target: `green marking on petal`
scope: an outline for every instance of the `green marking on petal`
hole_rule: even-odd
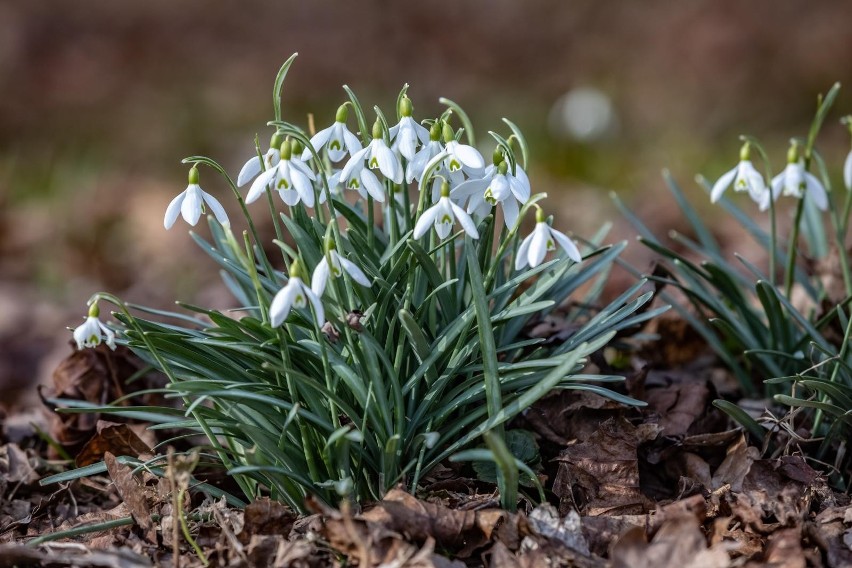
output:
[[[450,160],[449,165],[450,172],[451,171],[457,171],[461,169],[461,164],[456,160]]]
[[[295,297],[294,301],[294,305],[297,307],[301,308],[305,307],[306,303],[306,299],[304,295],[302,294],[297,294]]]
[[[546,243],[546,247],[548,251],[552,251],[555,250],[555,244],[553,240],[551,239],[547,239]]]
[[[354,189],[360,189],[360,184],[358,179],[354,178],[350,180],[349,188]]]
[[[97,334],[93,334],[89,337],[88,342],[91,345],[96,345],[100,342],[100,338]]]
[[[379,167],[379,165],[376,157],[374,157],[369,160],[369,166],[371,169],[375,169]]]
[[[452,217],[448,214],[444,214],[440,219],[440,223],[445,224],[451,224],[454,222],[453,221]]]
[[[282,186],[284,189],[289,189],[289,185],[286,180],[282,178],[283,179],[280,179],[277,185],[277,189],[281,190]]]
[[[341,276],[342,273],[340,269],[336,267],[332,267],[331,271],[334,276],[337,277]]]
[[[340,141],[341,140],[335,139],[331,141],[329,145],[329,149],[336,150],[340,150],[342,149],[342,145]]]

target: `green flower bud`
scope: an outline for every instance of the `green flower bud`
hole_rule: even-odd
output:
[[[447,143],[455,140],[454,132],[451,126],[445,121],[443,123],[443,128],[442,133],[444,142]]]
[[[292,143],[289,138],[282,143],[281,148],[281,160],[288,160],[291,158],[293,150],[292,147]]]
[[[348,108],[346,104],[342,104],[338,109],[335,117],[335,121],[343,123],[347,122],[348,116]]]
[[[199,181],[199,174],[197,166],[193,165],[189,172],[188,177],[188,181],[190,185],[198,185]]]
[[[495,149],[492,155],[492,161],[495,166],[499,165],[500,163],[504,161],[504,158],[502,150],[500,146],[495,148]]]
[[[374,139],[379,139],[383,137],[383,126],[381,120],[377,118],[373,126],[372,131],[372,135]]]
[[[449,183],[445,180],[444,180],[441,185],[440,193],[441,197],[449,197],[450,195],[450,187]]]
[[[280,150],[282,144],[284,140],[284,136],[280,133],[276,132],[271,138],[270,143],[270,149]]]
[[[536,210],[536,222],[538,223],[545,222],[546,220],[546,216],[544,212],[541,208],[537,207]]]
[[[501,161],[497,167],[498,173],[504,175],[508,172],[508,163],[504,160],[505,161]]]
[[[742,146],[740,152],[740,161],[750,161],[750,142],[745,142]]]
[[[441,139],[442,131],[442,123],[439,121],[435,121],[432,125],[430,129],[430,141],[438,141]]]
[[[291,153],[294,155],[299,156],[303,153],[304,149],[301,143],[297,140],[291,140]]]
[[[799,159],[799,145],[798,141],[793,140],[787,154],[787,163],[797,163]]]
[[[93,302],[90,306],[88,312],[88,316],[98,318],[100,313],[99,307],[97,302]]]
[[[411,100],[409,99],[407,95],[404,95],[400,102],[399,109],[400,115],[403,117],[409,117],[412,115],[413,107]]]
[[[304,268],[300,259],[296,258],[292,263],[290,269],[290,277],[293,278],[295,277],[303,280],[305,279]]]

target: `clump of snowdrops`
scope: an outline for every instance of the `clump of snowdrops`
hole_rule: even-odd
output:
[[[264,491],[300,510],[308,494],[332,503],[341,498],[375,499],[400,482],[415,491],[423,475],[446,458],[495,462],[504,505],[514,507],[520,474],[537,482],[528,465],[514,456],[505,442],[505,425],[553,389],[583,389],[630,404],[640,403],[603,386],[622,377],[582,373],[589,356],[608,345],[617,331],[635,326],[659,311],[645,311],[651,293],[640,294],[641,281],[608,305],[596,306],[611,265],[625,245],[598,247],[603,233],[582,247],[555,227],[525,171],[529,151],[519,128],[505,119],[506,135],[490,132],[493,151],[487,159],[478,151],[469,117],[449,100],[442,115],[417,119],[405,86],[399,94],[393,120],[376,107],[368,113],[349,88],[330,125],[314,132],[282,119],[280,92],[292,58],[283,65],[274,84],[270,146],[247,149],[248,159],[235,181],[217,162],[203,156],[188,157],[188,187],[167,205],[163,225],[170,230],[181,218],[193,227],[207,214],[211,238],[190,234],[218,265],[234,299],[232,313],[181,304],[185,311],[174,312],[129,305],[107,292],[93,295],[88,321],[73,332],[81,349],[105,341],[126,346],[169,378],[166,395],[183,399],[184,409],[107,407],[97,410],[157,421],[156,427],[206,434],[212,454],[230,471],[248,499]],[[571,298],[575,301],[564,317],[576,330],[564,342],[528,335],[528,327]],[[274,254],[267,254],[253,218],[270,214],[275,231]],[[115,323],[100,322],[97,305],[113,303]],[[236,233],[235,210],[246,230]],[[231,198],[214,196],[222,186]]]

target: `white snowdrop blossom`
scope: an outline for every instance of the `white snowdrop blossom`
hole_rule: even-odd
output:
[[[337,252],[333,244],[330,244],[326,253],[314,271],[311,282],[311,289],[318,297],[322,296],[325,290],[330,277],[338,278],[342,275],[344,271],[356,282],[362,286],[371,287],[371,282],[364,273],[356,264],[342,256]]]
[[[442,130],[440,122],[436,122],[431,128],[429,132],[429,139],[407,164],[405,174],[406,182],[410,184],[415,180],[420,182],[425,171],[427,164],[434,158],[444,151],[444,147],[440,140]],[[449,173],[443,165],[440,167]],[[442,172],[436,172],[437,175]]]
[[[211,211],[222,226],[229,225],[227,213],[219,201],[211,195],[203,191],[199,185],[199,175],[197,167],[193,166],[190,170],[188,177],[189,184],[186,189],[175,197],[168,206],[164,218],[164,227],[168,230],[173,226],[179,214],[183,216],[184,220],[192,226],[196,225],[206,206],[209,206]]]
[[[515,270],[520,270],[528,265],[533,268],[541,264],[547,252],[555,250],[557,242],[564,249],[569,258],[575,262],[581,262],[582,258],[579,250],[572,240],[558,230],[554,229],[547,224],[543,211],[539,209],[536,216],[536,225],[532,233],[523,240],[518,250],[515,265]]]
[[[345,188],[357,190],[362,197],[366,198],[365,192],[378,202],[385,202],[384,188],[371,169],[379,169],[386,178],[397,184],[402,182],[403,174],[402,167],[395,153],[387,146],[382,135],[382,124],[378,119],[373,126],[373,140],[367,147],[355,153],[349,160],[341,171],[337,179]]]
[[[441,196],[437,203],[425,211],[418,220],[413,231],[413,238],[418,239],[428,232],[429,228],[433,225],[440,239],[444,239],[449,235],[456,219],[468,235],[475,239],[480,238],[472,218],[459,206],[451,201],[449,183],[444,181],[441,188]]]
[[[362,145],[358,138],[347,128],[348,110],[345,103],[338,108],[334,124],[316,133],[309,141],[318,154],[324,146],[331,162],[340,162],[347,154],[353,155],[362,149]],[[306,162],[312,158],[312,153],[307,147],[302,154],[301,159]]]
[[[115,337],[114,332],[101,322],[99,318],[99,309],[96,301],[89,308],[88,316],[82,324],[73,330],[73,337],[79,350],[86,348],[94,348],[102,342],[106,343],[112,350],[116,350]]]
[[[238,175],[237,182],[237,186],[241,187],[247,183],[261,172],[261,158],[258,156],[254,156],[247,161],[241,169]],[[283,138],[280,134],[276,133],[271,140],[269,150],[264,154],[262,162],[264,170],[268,170],[277,165],[280,159],[280,150]]]
[[[408,160],[410,161],[414,159],[418,141],[423,144],[427,144],[430,139],[430,135],[429,131],[414,120],[411,115],[413,109],[411,100],[405,95],[400,102],[400,112],[401,118],[398,124],[389,129],[389,135],[393,142],[391,147],[393,151],[398,152]]]
[[[819,209],[825,211],[828,207],[828,200],[827,193],[821,182],[813,175],[805,170],[804,161],[798,157],[798,144],[794,142],[788,153],[788,163],[784,170],[773,178],[771,183],[772,191],[772,199],[777,200],[780,195],[791,196],[798,198],[803,198],[806,191]]]
[[[743,146],[740,153],[740,160],[738,164],[719,178],[714,185],[710,193],[711,202],[715,203],[719,200],[726,189],[733,184],[734,190],[738,192],[747,191],[751,199],[757,203],[762,211],[769,207],[770,193],[761,174],[755,169],[750,159],[750,145],[747,141]]]
[[[462,144],[455,140],[454,134],[451,127],[445,122],[443,126],[443,136],[445,143],[445,149],[448,155],[445,161],[446,168],[452,173],[462,171],[470,177],[482,177],[485,162],[480,152],[471,146]]]
[[[470,179],[456,186],[451,193],[451,197],[457,201],[463,201],[469,198],[467,212],[480,217],[487,215],[493,206],[499,205],[503,211],[504,222],[507,228],[511,229],[515,224],[519,215],[519,204],[525,203],[529,198],[531,191],[529,180],[521,166],[516,164],[515,176],[509,170],[508,163],[504,161],[501,154],[499,164],[486,167],[484,178],[478,179]]]
[[[257,177],[250,188],[245,200],[248,205],[262,196],[268,186],[277,191],[286,204],[292,206],[302,202],[309,207],[314,207],[315,199],[312,182],[315,178],[314,174],[302,160],[297,157],[292,156],[293,150],[291,141],[287,140],[281,146],[281,157],[276,167],[267,170]]]
[[[847,190],[852,191],[852,149],[847,155],[844,165],[843,175],[844,177],[844,183]]]
[[[323,306],[318,296],[302,280],[301,262],[297,259],[293,262],[287,284],[274,296],[269,310],[270,324],[274,327],[280,326],[287,318],[293,307],[302,309],[308,307],[308,302],[312,306],[316,324],[322,326],[325,320]]]

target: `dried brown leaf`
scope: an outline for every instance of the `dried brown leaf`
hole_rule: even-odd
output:
[[[144,489],[138,482],[133,473],[133,468],[125,464],[120,464],[111,452],[107,451],[104,454],[104,460],[109,475],[119,495],[137,524],[143,529],[145,538],[149,542],[153,544],[157,543],[155,526],[153,522]]]
[[[265,497],[254,501],[245,508],[243,529],[236,537],[245,545],[256,535],[277,535],[287,538],[297,517],[295,513],[283,504]]]
[[[96,429],[96,433],[85,445],[75,460],[77,467],[82,467],[100,461],[107,451],[117,456],[128,456],[137,457],[152,451],[127,424],[120,424],[99,420]]]
[[[641,566],[652,566],[656,568],[727,568],[730,564],[729,556],[723,546],[708,547],[697,520],[693,517],[685,517],[678,520],[664,523],[649,543],[643,529],[638,527],[628,531],[617,541],[613,544],[610,555],[613,568],[633,568]]]
[[[760,453],[758,449],[747,444],[745,436],[741,434],[739,439],[729,447],[725,458],[713,475],[711,489],[715,490],[725,485],[730,485],[733,492],[740,492],[745,478],[748,474],[755,460],[759,458]]]

